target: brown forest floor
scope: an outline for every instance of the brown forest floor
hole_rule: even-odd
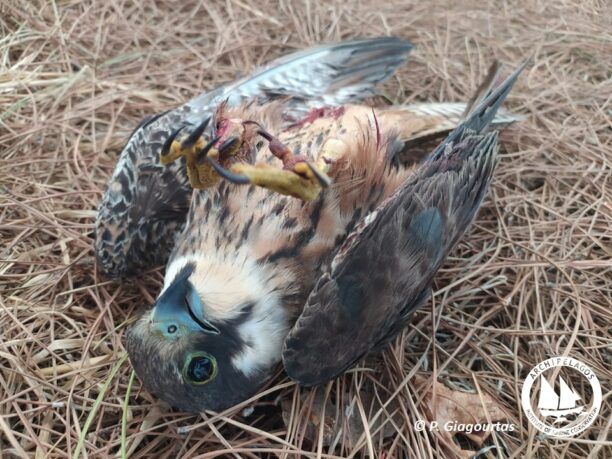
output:
[[[235,457],[351,456],[466,458],[468,450],[480,451],[480,457],[611,457],[612,295],[612,14],[603,1],[512,1],[479,7],[483,2],[351,1],[301,2],[254,0],[200,1],[79,1],[27,2],[0,0],[0,456],[50,457],[131,455],[135,457],[211,457],[232,451]],[[435,296],[387,351],[322,389],[301,391],[280,372],[266,392],[243,406],[218,415],[190,415],[173,411],[142,389],[137,377],[130,386],[131,370],[122,339],[126,325],[138,309],[153,302],[164,274],[161,268],[128,282],[109,281],[96,273],[92,247],[92,233],[97,204],[126,137],[144,115],[162,111],[289,50],[350,37],[390,34],[410,39],[416,46],[410,61],[385,89],[398,102],[467,100],[495,57],[511,68],[532,54],[535,61],[520,79],[506,105],[527,118],[503,132],[504,149],[492,188],[474,225],[437,276]],[[602,382],[604,398],[602,413],[588,430],[570,441],[547,438],[531,427],[520,408],[521,383],[533,365],[553,355],[570,355],[590,365]],[[487,412],[516,425],[514,432],[498,432],[484,439],[414,431],[413,422],[465,398],[461,390],[479,392]],[[321,399],[327,395],[332,418],[349,416],[345,403],[355,408],[343,431],[319,421]],[[589,393],[580,375],[566,376],[580,393]],[[444,394],[453,390],[447,403],[431,401],[431,393]]]

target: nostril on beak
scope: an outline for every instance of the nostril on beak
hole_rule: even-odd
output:
[[[155,319],[151,319],[150,322],[151,331],[155,333],[160,334],[168,338],[174,338],[179,336],[180,329],[178,323],[170,323],[162,321],[156,321]]]

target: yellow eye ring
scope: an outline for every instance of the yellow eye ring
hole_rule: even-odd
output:
[[[216,377],[218,370],[216,359],[212,356],[204,352],[189,353],[182,368],[182,374],[184,381],[192,385],[204,385],[211,381]]]

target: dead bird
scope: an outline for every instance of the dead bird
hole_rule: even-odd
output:
[[[245,78],[202,95],[174,110],[146,118],[132,135],[122,153],[101,204],[96,226],[96,252],[100,268],[110,276],[124,276],[167,261],[164,286],[155,304],[141,315],[127,333],[127,347],[133,366],[147,388],[174,406],[187,411],[220,410],[251,397],[270,377],[281,360],[288,375],[305,387],[323,383],[344,372],[369,352],[380,349],[404,328],[413,311],[429,298],[433,276],[475,216],[495,169],[498,141],[496,129],[517,119],[500,107],[524,65],[501,82],[495,67],[471,104],[446,103],[372,107],[361,103],[407,59],[411,43],[395,38],[377,38],[321,46],[286,56]],[[445,140],[423,159],[412,153],[422,141],[446,135]]]

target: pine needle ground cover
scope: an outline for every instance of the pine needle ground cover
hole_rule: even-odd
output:
[[[612,17],[602,1],[499,2],[483,7],[480,2],[274,2],[262,0],[203,1],[21,2],[4,0],[0,4],[0,451],[2,457],[363,457],[544,457],[559,458],[610,457],[612,281]],[[522,75],[505,105],[526,118],[503,132],[501,159],[490,191],[475,222],[436,277],[435,295],[384,353],[372,356],[341,378],[319,389],[300,390],[281,371],[259,395],[230,411],[197,415],[174,411],[144,390],[132,372],[121,337],[139,309],[151,305],[164,280],[162,267],[121,283],[96,273],[92,239],[97,205],[126,138],[143,116],[166,110],[280,55],[315,43],[393,34],[416,44],[409,62],[384,88],[387,96],[400,104],[421,101],[467,101],[495,58],[511,69],[531,55],[534,62]],[[554,355],[569,355],[592,367],[603,387],[602,411],[588,429],[571,441],[546,437],[528,422],[519,402],[522,384],[532,366]],[[415,430],[415,422],[447,419],[511,423],[515,428],[481,435]],[[589,392],[578,372],[567,382],[577,391]]]

